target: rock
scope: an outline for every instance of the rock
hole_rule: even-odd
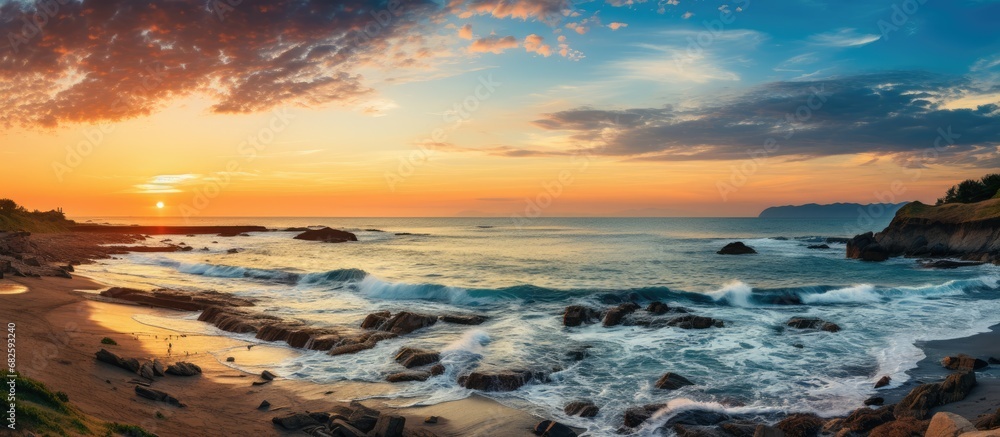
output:
[[[603,326],[608,327],[620,325],[625,316],[634,312],[639,309],[639,305],[632,303],[624,303],[608,311],[603,320]]]
[[[756,254],[757,252],[752,248],[748,246],[741,242],[734,242],[728,244],[716,253],[718,254],[729,255]]]
[[[194,376],[203,373],[200,367],[192,363],[186,362],[178,362],[173,365],[167,367],[165,373],[177,376]]]
[[[331,435],[339,437],[363,437],[367,435],[367,433],[355,427],[348,422],[341,419],[335,419],[330,424]]]
[[[165,367],[163,363],[159,360],[158,359],[154,359],[152,365],[153,363],[153,367],[154,375],[160,377],[165,376]]]
[[[885,402],[884,398],[880,397],[871,397],[867,399],[862,403],[866,406],[882,406]]]
[[[954,269],[962,267],[979,266],[985,264],[984,262],[941,260],[936,260],[932,261],[925,261],[920,263],[921,268],[947,269]]]
[[[983,416],[979,418],[975,424],[975,427],[980,430],[990,430],[1000,428],[1000,408],[995,413],[989,414]]]
[[[355,401],[350,404],[353,410],[347,421],[350,425],[364,433],[368,433],[374,429],[380,416],[379,411],[367,407]]]
[[[321,424],[309,415],[304,413],[286,413],[288,414],[273,417],[271,422],[287,430],[298,430],[307,426],[315,425],[319,425]]]
[[[294,237],[294,239],[313,241],[320,241],[330,243],[338,243],[350,241],[358,241],[356,235],[352,233],[333,229],[325,226],[324,228],[316,230],[308,230]]]
[[[694,383],[683,377],[671,372],[667,372],[654,384],[657,389],[675,390],[685,386],[695,385]]]
[[[665,408],[667,404],[648,404],[643,406],[631,407],[626,410],[624,414],[624,426],[631,428],[637,428],[659,410]]]
[[[137,374],[140,368],[140,364],[138,360],[134,358],[128,358],[128,359],[120,357],[115,354],[104,349],[102,349],[95,354],[98,361],[101,361],[116,366]]]
[[[807,249],[830,249],[830,247],[826,244],[819,244],[817,245],[811,245],[807,246]]]
[[[578,347],[566,352],[566,357],[573,361],[581,361],[589,356],[589,350],[592,346],[586,346]]]
[[[537,424],[534,429],[533,434],[544,437],[577,437],[577,433],[567,426],[557,422],[549,420],[544,420]]]
[[[567,404],[564,408],[564,412],[569,416],[592,417],[596,416],[600,410],[592,401],[577,401]]]
[[[373,430],[367,435],[375,437],[402,437],[405,424],[405,418],[401,416],[384,414],[380,415]]]
[[[479,315],[443,315],[438,317],[442,322],[465,325],[479,325],[485,322],[488,318],[487,316]]]
[[[926,437],[956,437],[965,432],[971,432],[976,430],[975,426],[965,418],[956,414],[947,412],[939,412],[934,415],[931,420],[926,432]]]
[[[813,414],[792,414],[775,425],[775,427],[781,430],[787,437],[814,437],[818,435],[825,422],[817,416]]]
[[[989,365],[986,361],[963,354],[960,354],[956,356],[949,356],[942,359],[942,365],[946,368],[952,370],[979,370],[988,367]]]
[[[431,424],[436,424],[440,421],[438,416],[427,416],[424,421],[424,423]]]
[[[52,275],[55,277],[59,277],[68,279],[72,279],[72,275],[67,271],[62,269],[58,269],[54,271],[53,270]]]
[[[235,254],[239,253],[239,249],[233,248],[226,250],[227,254]]]
[[[871,261],[876,262],[888,260],[889,255],[888,251],[878,244],[872,232],[867,233],[855,236],[847,242],[846,254],[847,258],[858,259],[865,261]]]
[[[666,423],[666,425],[676,425],[674,424],[697,426],[705,426],[716,425],[730,419],[729,415],[716,411],[692,409],[694,410],[683,410],[673,415]]]
[[[886,423],[875,428],[869,433],[869,437],[897,437],[924,436],[929,423],[927,420],[918,420],[912,417],[902,417],[894,421]]]
[[[397,352],[394,360],[407,368],[418,367],[438,362],[440,359],[440,355],[438,352],[416,348],[404,347]]]
[[[150,380],[154,379],[155,374],[153,364],[150,362],[143,362],[140,367],[137,373],[142,377]]]
[[[785,435],[781,430],[776,428],[765,425],[758,425],[755,430],[753,437],[784,437]]]
[[[991,357],[987,360],[989,364],[996,364],[1000,365],[1000,359],[998,359],[994,357]]]
[[[381,311],[379,312],[373,313],[366,316],[361,325],[361,328],[366,329],[370,329],[377,330],[391,317],[391,313],[388,311]]]
[[[585,323],[593,323],[600,318],[599,312],[588,307],[577,305],[573,305],[566,308],[563,317],[563,325],[569,327],[575,327]]]
[[[756,429],[759,424],[752,422],[725,422],[718,425],[718,427],[728,436],[739,437],[752,437],[755,433]]]
[[[677,327],[683,329],[705,329],[713,327],[724,328],[724,321],[705,317],[691,315],[687,315],[672,319],[666,323],[667,325]]]
[[[272,405],[266,400],[265,400],[261,402],[261,404],[256,408],[259,410],[263,410],[270,409],[268,408]]]
[[[921,385],[915,388],[895,406],[894,413],[897,418],[910,417],[920,420],[927,419],[931,408],[964,399],[976,384],[976,377],[973,371],[964,371],[951,374],[942,382]]]
[[[37,258],[33,257],[25,257],[22,259],[22,263],[28,266],[35,267],[40,267],[41,265]]]
[[[512,391],[517,389],[534,379],[545,380],[544,376],[531,371],[523,370],[505,370],[503,371],[493,372],[475,371],[467,375],[459,377],[458,381],[459,385],[471,389],[490,392],[499,391]]]
[[[226,362],[235,362],[235,357],[234,357],[231,356],[226,358]]]
[[[406,382],[421,381],[425,381],[432,376],[430,372],[424,371],[414,371],[410,372],[400,372],[391,374],[386,377],[386,381],[392,383]]]
[[[845,418],[841,425],[843,429],[856,433],[863,434],[881,425],[896,419],[893,412],[893,406],[887,406],[878,409],[862,408],[857,409]]]
[[[379,330],[393,333],[399,335],[407,334],[419,329],[433,325],[438,321],[437,317],[412,313],[403,311],[397,314],[386,321],[379,329]]]
[[[436,364],[429,369],[429,373],[433,376],[437,376],[445,373],[445,366],[441,364]]]
[[[267,370],[265,370],[260,375],[263,380],[271,381],[277,378],[277,375]]]
[[[889,385],[891,381],[891,377],[888,375],[886,375],[882,377],[875,383],[874,388],[876,389]]]
[[[135,389],[136,394],[141,397],[159,402],[163,402],[178,407],[185,407],[186,405],[182,403],[177,399],[162,391],[153,389],[136,384]]]
[[[662,302],[654,301],[647,306],[646,311],[655,315],[660,315],[665,314],[671,310],[668,305]]]
[[[816,318],[808,318],[796,317],[789,320],[785,325],[798,329],[815,329],[830,332],[837,332],[842,329],[839,325]]]

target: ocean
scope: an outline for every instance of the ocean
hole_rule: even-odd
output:
[[[643,432],[687,409],[719,410],[736,414],[765,415],[780,411],[814,412],[826,416],[849,413],[876,392],[871,387],[883,375],[891,375],[893,388],[909,379],[905,373],[924,357],[914,342],[971,336],[1000,322],[1000,267],[989,265],[951,270],[922,269],[915,260],[898,258],[877,264],[845,259],[843,243],[829,243],[830,249],[810,249],[806,246],[885,227],[889,219],[869,223],[867,230],[849,221],[739,218],[540,218],[518,223],[502,218],[215,218],[207,219],[92,218],[93,222],[118,224],[263,225],[272,228],[325,225],[355,232],[360,242],[333,244],[294,240],[295,232],[253,233],[250,237],[162,236],[195,247],[191,252],[129,254],[77,268],[80,273],[112,285],[189,290],[214,290],[260,299],[255,309],[321,326],[359,325],[366,315],[379,310],[488,315],[490,320],[476,327],[441,323],[352,355],[329,356],[323,351],[289,351],[274,362],[224,363],[229,351],[212,352],[224,364],[254,372],[267,368],[283,376],[325,384],[346,381],[383,382],[387,374],[403,370],[392,358],[399,347],[412,346],[440,350],[448,372],[427,381],[396,384],[387,397],[396,405],[426,405],[464,398],[474,393],[456,384],[457,375],[474,367],[551,371],[549,383],[534,383],[508,393],[483,393],[499,402],[602,435],[615,433],[627,408],[650,403],[668,403]],[[629,300],[643,305],[656,300],[724,321],[726,327],[701,330],[591,325],[566,329],[561,322],[565,307],[576,303],[604,309]],[[252,336],[226,333],[183,314],[138,321],[184,332],[231,336],[258,343]],[[795,316],[816,317],[839,324],[844,330],[835,333],[795,330],[784,325]],[[596,418],[567,417],[562,411],[567,402],[590,399],[602,409]],[[656,389],[652,384],[666,372],[678,373],[696,384],[673,391]],[[740,256],[719,255],[715,252],[731,241],[742,241],[760,253]],[[579,362],[566,357],[569,352],[584,350],[588,356]],[[775,304],[790,297],[800,299],[801,305]]]

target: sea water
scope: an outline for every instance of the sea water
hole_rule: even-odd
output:
[[[765,415],[780,411],[804,411],[828,416],[847,413],[873,394],[873,383],[883,375],[891,375],[895,387],[909,379],[905,372],[924,356],[914,342],[970,336],[1000,322],[1000,267],[989,265],[951,270],[924,269],[915,260],[898,258],[877,264],[845,259],[845,244],[829,243],[830,249],[808,249],[830,237],[849,237],[853,231],[879,230],[887,223],[872,223],[867,230],[845,221],[774,219],[591,218],[539,218],[522,223],[500,218],[221,218],[200,220],[117,218],[94,222],[212,225],[254,224],[279,229],[294,226],[326,225],[357,233],[359,242],[334,244],[295,240],[296,232],[251,233],[249,237],[161,236],[196,248],[191,252],[131,254],[79,268],[81,272],[113,285],[186,290],[215,290],[260,300],[255,309],[320,326],[359,325],[366,315],[377,310],[488,315],[489,320],[478,327],[440,323],[352,355],[329,356],[320,351],[301,351],[266,366],[285,376],[322,383],[345,381],[384,381],[385,375],[402,370],[392,357],[402,345],[440,350],[448,372],[427,381],[398,384],[389,396],[397,405],[425,405],[460,399],[474,393],[456,384],[456,377],[474,367],[550,371],[551,382],[533,383],[512,392],[484,394],[503,403],[605,436],[617,430],[628,407],[652,403],[668,404],[641,432],[646,433],[686,409],[718,410],[736,414]],[[724,321],[726,327],[702,330],[590,325],[566,329],[561,323],[564,308],[577,303],[603,309],[629,300],[643,305],[656,300]],[[818,317],[843,327],[838,333],[794,330],[784,326],[789,317]],[[602,409],[596,418],[566,417],[562,407],[575,400],[591,400]],[[665,372],[675,372],[696,383],[675,391],[656,389],[653,383]],[[758,251],[756,255],[726,256],[715,252],[731,241],[742,241]],[[192,330],[191,316],[177,315],[174,329]],[[588,356],[579,362],[568,358],[567,352],[585,350]],[[206,325],[202,331],[254,340],[250,336],[224,333]],[[791,297],[801,300],[801,305],[773,304]]]

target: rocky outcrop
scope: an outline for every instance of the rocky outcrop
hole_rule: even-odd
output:
[[[877,242],[876,238],[872,232],[868,232],[854,237],[847,242],[846,254],[847,258],[858,259],[865,261],[878,262],[887,260],[889,257],[889,252]]]
[[[165,371],[166,374],[178,376],[193,376],[202,374],[202,369],[198,366],[192,363],[186,362],[178,362],[173,365],[168,366]]]
[[[330,243],[339,243],[351,241],[358,241],[356,235],[349,232],[333,229],[325,226],[324,228],[315,230],[308,230],[294,237],[294,239],[313,241],[318,241]]]
[[[425,371],[407,371],[405,372],[399,372],[391,374],[386,377],[386,381],[393,383],[417,381],[425,381],[433,375],[429,372]]]
[[[726,245],[720,250],[716,254],[729,255],[757,254],[756,250],[746,245],[742,242],[734,242]]]
[[[816,318],[809,318],[795,317],[786,322],[787,326],[798,329],[806,329],[819,330],[829,332],[837,332],[842,329],[839,325]]]
[[[565,415],[574,416],[578,416],[587,418],[596,416],[599,412],[599,408],[592,401],[577,401],[567,404],[564,408]]]
[[[458,382],[461,386],[475,390],[492,392],[513,391],[525,385],[532,380],[536,380],[544,382],[547,378],[544,373],[536,372],[525,370],[502,370],[500,371],[475,371],[463,376],[459,377]]]
[[[102,349],[95,354],[98,361],[104,362],[129,371],[137,374],[141,365],[137,359],[133,358],[124,358],[117,355],[104,349]]]
[[[545,437],[578,437],[577,433],[567,426],[557,422],[549,420],[544,420],[536,425],[533,431],[534,435]]]
[[[988,367],[989,365],[986,361],[963,354],[945,357],[941,362],[944,367],[951,370],[979,370]]]
[[[643,422],[644,422],[654,415],[657,411],[666,407],[666,404],[647,404],[647,405],[632,407],[626,410],[623,417],[623,423],[626,428],[635,428],[641,426]]]
[[[410,368],[419,367],[435,363],[440,360],[440,355],[438,352],[422,349],[406,347],[403,347],[396,353],[395,360],[406,368]]]
[[[824,425],[825,421],[813,414],[792,414],[775,425],[775,428],[779,429],[788,437],[812,437],[816,436]]]
[[[973,371],[964,371],[951,374],[943,382],[920,385],[914,389],[895,406],[894,413],[897,418],[908,417],[923,420],[929,418],[929,410],[935,407],[964,399],[976,384],[976,377]]]
[[[603,322],[603,326],[607,327],[616,326],[622,323],[622,321],[625,316],[634,312],[640,308],[637,304],[629,302],[620,305],[609,310],[604,317]]]
[[[976,431],[976,427],[965,418],[956,414],[947,412],[939,412],[932,417],[925,435],[927,437],[957,437],[963,433]]]
[[[695,384],[684,377],[671,372],[666,372],[654,385],[657,389],[675,390],[685,386],[690,386]]]
[[[991,199],[985,201],[969,204],[954,203],[936,206],[931,206],[916,202],[910,203],[899,210],[886,228],[873,236],[876,243],[885,250],[888,256],[933,257],[956,257],[971,261],[1000,262],[1000,199]],[[848,257],[852,257],[849,250]]]
[[[113,287],[100,293],[101,296],[138,303],[150,306],[185,311],[201,311],[211,306],[230,307],[245,307],[254,305],[253,301],[249,299],[239,298],[228,294],[211,291],[205,291],[196,293],[167,290],[146,291],[121,287]]]
[[[464,325],[479,325],[488,320],[488,317],[483,315],[455,315],[443,315],[439,316],[439,319],[444,322],[448,323]]]
[[[683,329],[706,329],[714,327],[720,328],[724,327],[724,322],[713,318],[691,315],[687,315],[672,319],[667,322],[667,326],[677,327]]]
[[[138,396],[158,402],[163,402],[178,407],[183,407],[187,406],[174,397],[165,392],[140,385],[135,385],[135,391]]]
[[[563,317],[563,325],[569,327],[575,327],[580,325],[593,323],[600,319],[600,314],[598,311],[591,308],[580,305],[574,305],[566,307]]]
[[[983,416],[976,421],[975,427],[980,430],[991,430],[1000,428],[1000,408],[995,413],[989,414]]]
[[[877,409],[865,408],[860,408],[856,410],[849,415],[840,423],[840,428],[858,434],[864,434],[881,425],[895,420],[895,416],[893,410],[893,406],[888,406]]]
[[[886,376],[883,376],[875,383],[874,388],[876,389],[889,385],[891,382],[891,377],[888,375],[884,375]]]

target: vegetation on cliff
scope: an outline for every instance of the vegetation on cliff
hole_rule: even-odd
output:
[[[978,180],[972,179],[966,180],[952,187],[946,192],[945,196],[937,200],[937,205],[957,203],[974,203],[996,198],[1000,189],[1000,174],[989,174]]]
[[[26,231],[36,233],[57,232],[66,231],[69,225],[75,222],[66,219],[64,213],[60,210],[53,210],[45,212],[39,211],[29,211],[10,199],[0,199],[0,232],[9,231]]]

